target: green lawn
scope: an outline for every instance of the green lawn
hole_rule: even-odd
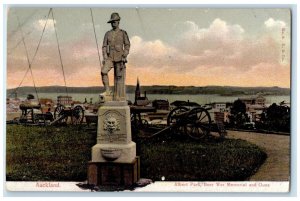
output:
[[[90,159],[91,148],[96,142],[96,133],[87,132],[77,127],[38,127],[14,125],[7,125],[7,137],[6,166],[7,180],[20,180],[25,181],[48,180],[75,181],[86,180],[86,175],[87,163]]]
[[[187,138],[180,138],[171,136],[168,133],[151,139],[139,138],[134,133],[134,139],[137,144],[137,153],[141,159],[141,177],[156,180],[161,180],[162,175],[168,181],[241,181],[246,179],[257,170],[266,158],[266,154],[259,147],[242,140],[225,139],[224,141],[219,141],[212,138],[201,141],[193,141]],[[38,127],[14,125],[7,125],[6,178],[9,181],[35,181],[39,180],[48,181],[52,180],[61,181],[84,181],[87,177],[87,163],[91,157],[91,148],[96,142],[96,131],[89,129],[77,127]]]

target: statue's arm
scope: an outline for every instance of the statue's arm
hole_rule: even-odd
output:
[[[123,31],[124,35],[124,56],[127,57],[129,53],[130,47],[130,43],[128,35],[126,31]]]

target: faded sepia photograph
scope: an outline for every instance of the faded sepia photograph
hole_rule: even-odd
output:
[[[7,7],[6,23],[6,142],[5,164],[6,190],[11,191],[153,192],[290,192],[291,170],[291,10],[287,8],[247,8],[147,7],[81,7],[63,6],[25,7],[12,5]]]

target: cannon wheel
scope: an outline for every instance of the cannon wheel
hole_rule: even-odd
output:
[[[192,138],[198,140],[203,138],[210,134],[211,126],[211,118],[207,110],[203,108],[199,107],[200,108],[195,108],[190,111],[187,115],[186,117],[185,132],[188,135]]]
[[[150,125],[149,124],[148,120],[144,119],[142,119],[142,125],[145,129],[146,128]]]
[[[172,132],[179,135],[184,133],[184,125],[182,125],[182,118],[184,117],[180,117],[180,114],[182,114],[188,111],[189,111],[189,109],[185,107],[180,106],[172,110],[169,114],[167,118],[167,124],[170,128]]]
[[[84,112],[83,108],[79,105],[75,106],[72,110],[72,123],[73,125],[77,125],[82,123],[84,118]]]
[[[34,114],[33,117],[32,121],[33,121],[34,124],[38,124],[39,122],[39,118],[38,114]]]
[[[65,106],[61,105],[59,105],[55,108],[54,113],[54,120],[58,119],[59,118],[63,115],[64,115]],[[59,123],[66,123],[67,121],[67,117],[68,119],[67,115],[66,117],[60,120]]]

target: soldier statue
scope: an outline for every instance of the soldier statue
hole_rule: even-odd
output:
[[[111,19],[106,23],[111,23],[112,29],[105,34],[102,47],[103,59],[104,59],[103,64],[101,71],[102,80],[105,90],[106,95],[110,96],[113,95],[113,101],[126,101],[125,81],[126,69],[125,63],[127,63],[127,57],[129,53],[130,46],[130,42],[127,33],[123,30],[119,28],[120,19],[121,19],[118,13],[111,13]],[[112,94],[109,88],[109,83],[108,72],[114,67],[114,89]]]

